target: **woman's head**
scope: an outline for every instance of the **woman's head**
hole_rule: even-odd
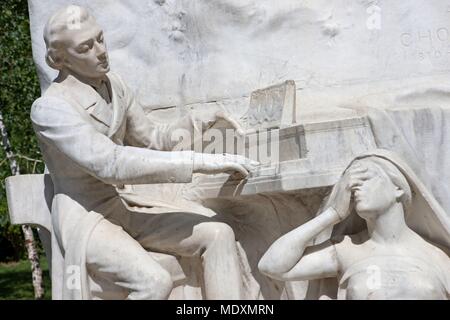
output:
[[[368,157],[356,160],[350,165],[346,172],[350,172],[356,168],[363,173],[348,177],[353,185],[352,191],[356,212],[363,218],[370,218],[385,212],[394,205],[401,204],[405,212],[410,205],[412,196],[410,187],[405,177],[395,165],[389,161],[375,156]]]

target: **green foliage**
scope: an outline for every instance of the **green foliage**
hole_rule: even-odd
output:
[[[20,156],[17,159],[22,174],[37,172],[43,172],[44,167],[42,163],[36,163],[25,158],[42,159],[29,117],[30,108],[34,100],[40,96],[40,87],[32,57],[27,0],[2,0],[0,19],[0,107],[4,118],[4,122],[7,129],[14,153]],[[4,152],[0,147],[0,245],[6,241],[10,244],[13,252],[12,257],[17,258],[24,255],[23,243],[20,227],[12,227],[9,223],[5,191],[4,179],[12,174]]]
[[[25,299],[34,299],[34,290],[32,284],[30,271],[31,267],[28,260],[22,260],[18,262],[8,263],[0,263],[0,300]],[[49,300],[51,299],[51,287],[48,267],[46,259],[42,259],[40,264],[43,271],[43,283],[45,292],[44,299]]]

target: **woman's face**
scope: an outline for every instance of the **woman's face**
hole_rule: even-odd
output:
[[[355,208],[358,214],[363,218],[372,218],[376,215],[384,213],[393,205],[397,202],[398,189],[392,182],[388,175],[377,165],[369,161],[362,160],[355,163],[354,165],[363,169],[367,169],[364,174],[354,177],[350,177],[353,184],[352,189],[352,193],[355,204]]]

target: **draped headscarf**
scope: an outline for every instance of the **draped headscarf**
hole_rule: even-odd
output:
[[[409,166],[399,157],[393,152],[382,149],[376,149],[369,152],[359,155],[352,160],[344,171],[343,174],[354,164],[358,161],[369,161],[376,165],[385,172],[395,186],[396,186],[405,192],[401,200],[403,204],[405,213],[405,220],[408,226],[427,241],[437,246],[450,256],[450,217],[443,209],[432,194],[425,186]],[[314,240],[315,245],[327,239],[344,235],[355,234],[360,232],[367,228],[366,222],[353,210],[347,218],[330,229],[323,232]],[[332,279],[310,280],[308,288],[308,297],[311,299],[316,299],[320,297],[333,297],[337,291],[337,283]]]
[[[384,171],[391,180],[394,185],[405,192],[401,200],[406,214],[405,219],[408,226],[426,240],[438,246],[448,253],[450,250],[450,217],[443,209],[431,193],[407,164],[393,152],[381,149],[377,149],[358,156],[353,159],[347,167],[345,171],[358,161],[370,161]],[[353,211],[346,220],[334,227],[333,235],[344,234],[353,234],[361,231],[365,226],[361,218]]]

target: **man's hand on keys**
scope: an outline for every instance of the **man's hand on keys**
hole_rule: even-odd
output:
[[[249,174],[249,172],[254,170],[259,164],[258,162],[239,155],[226,154],[220,155],[214,154],[194,153],[194,167],[193,171],[196,173],[210,174],[227,173],[232,175],[237,178],[246,178]]]

